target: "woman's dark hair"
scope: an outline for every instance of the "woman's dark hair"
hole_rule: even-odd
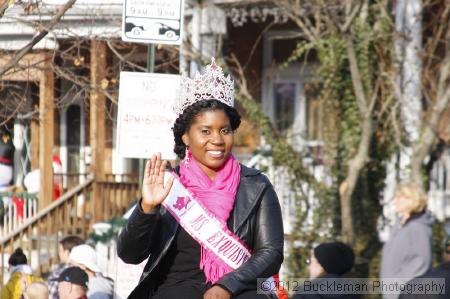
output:
[[[23,252],[21,248],[17,248],[14,252],[10,257],[8,261],[9,265],[14,266],[25,264],[27,264],[27,258]]]
[[[172,129],[174,134],[174,138],[175,144],[174,151],[181,160],[185,157],[186,147],[182,139],[183,134],[188,130],[192,123],[194,119],[199,113],[207,111],[220,110],[224,111],[230,121],[231,128],[234,132],[238,128],[241,122],[241,118],[237,110],[219,101],[214,99],[208,100],[202,100],[193,104],[185,109],[183,113],[177,118]]]

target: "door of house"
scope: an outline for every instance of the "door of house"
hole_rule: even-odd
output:
[[[305,95],[305,87],[314,77],[314,64],[309,62],[299,61],[295,61],[284,67],[281,66],[289,57],[297,45],[298,39],[288,37],[294,33],[287,31],[275,31],[267,33],[264,37],[263,60],[263,78],[262,99],[264,111],[271,119],[276,129],[282,134],[287,137],[296,150],[300,151],[308,140],[308,106],[307,99]]]
[[[80,169],[79,164],[80,159],[81,129],[81,111],[80,106],[76,105],[72,105],[68,107],[66,113],[66,117],[67,125],[66,123],[67,137],[67,169],[68,173],[79,173]]]
[[[67,109],[61,111],[61,158],[63,170],[66,174],[63,178],[63,184],[64,188],[71,188],[84,181],[86,169],[84,153],[85,145],[85,117],[82,104],[75,103],[70,105]]]
[[[305,99],[303,93],[303,86],[300,78],[284,76],[267,76],[265,86],[265,97],[263,106],[266,112],[271,119],[275,128],[282,134],[288,137],[295,148],[300,148],[303,140],[305,140]]]

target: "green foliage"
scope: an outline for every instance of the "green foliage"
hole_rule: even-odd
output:
[[[443,245],[445,240],[447,236],[447,234],[445,230],[445,226],[444,222],[436,221],[433,226],[432,229],[432,237],[433,259],[433,267],[437,267],[442,261],[443,254],[444,250],[444,246]]]
[[[292,267],[300,270],[293,272],[293,277],[300,277],[305,274],[305,267],[299,265],[304,265],[304,261],[308,258],[310,254],[311,244],[319,239],[319,235],[311,236],[310,231],[315,231],[314,227],[309,230],[304,230],[302,226],[306,218],[309,208],[307,205],[307,190],[303,190],[305,182],[315,195],[320,198],[328,198],[324,195],[329,191],[323,183],[317,181],[306,167],[302,163],[302,154],[295,151],[286,139],[282,136],[274,129],[270,120],[257,103],[238,90],[236,98],[239,103],[244,110],[247,118],[259,128],[266,141],[271,147],[271,155],[275,165],[282,165],[286,167],[291,177],[291,188],[296,196],[296,206],[299,207],[296,211],[298,221],[295,230],[301,237],[297,240],[301,240],[309,245],[302,244],[301,246],[292,246],[289,250],[293,256],[298,256],[301,258],[291,259],[287,263],[299,264]],[[315,222],[315,225],[320,226],[320,222]]]
[[[94,232],[90,234],[88,238],[95,244],[99,243],[104,243],[104,244],[108,243],[112,240],[115,239],[122,227],[126,224],[127,220],[122,217],[116,217],[111,219],[106,223],[108,223],[112,226],[104,233],[100,234],[98,234]]]
[[[378,262],[381,245],[377,236],[377,224],[382,212],[380,204],[380,194],[384,187],[384,179],[386,175],[385,163],[395,148],[391,128],[388,124],[387,112],[377,110],[389,106],[389,98],[392,97],[390,83],[384,75],[392,65],[393,48],[392,37],[393,30],[391,16],[387,16],[376,1],[369,5],[369,18],[358,17],[354,20],[349,33],[341,33],[335,28],[327,28],[319,40],[315,41],[302,40],[298,43],[290,58],[279,67],[283,68],[302,57],[306,57],[309,51],[315,51],[319,64],[318,71],[319,79],[315,84],[318,99],[323,103],[324,125],[322,129],[325,143],[325,161],[329,174],[333,180],[332,186],[321,190],[315,194],[318,200],[316,207],[304,208],[305,198],[299,198],[296,227],[292,236],[287,263],[293,276],[301,276],[305,274],[305,260],[309,258],[311,247],[322,241],[340,238],[340,207],[338,187],[347,174],[349,162],[357,153],[362,131],[362,116],[356,100],[347,53],[346,35],[351,34],[365,95],[368,100],[375,99],[373,118],[373,131],[368,163],[361,173],[355,190],[352,195],[353,221],[355,227],[356,241],[355,247],[359,263],[355,270],[358,277],[378,276]],[[294,168],[292,173],[296,175],[297,181],[292,183],[298,185],[298,180],[312,181],[302,176],[303,172],[296,171],[292,161],[293,155],[289,155],[282,140],[269,137],[269,142],[273,147],[277,163]],[[268,120],[261,128],[265,137],[273,131]],[[313,212],[313,225],[306,226],[304,220],[308,211]]]
[[[321,242],[340,238],[341,211],[338,189],[342,181],[346,178],[350,161],[356,156],[361,139],[363,118],[356,98],[348,56],[347,42],[349,37],[353,43],[364,95],[368,102],[373,102],[371,142],[368,161],[360,173],[356,187],[352,195],[353,222],[355,229],[356,242],[354,246],[358,258],[354,273],[359,277],[376,277],[378,273],[381,244],[378,238],[377,226],[382,213],[380,199],[386,175],[386,162],[394,151],[396,146],[389,114],[393,107],[391,82],[385,74],[391,72],[394,65],[393,24],[393,16],[387,14],[388,9],[385,2],[369,1],[367,10],[356,17],[347,33],[340,32],[332,20],[322,21],[330,16],[324,11],[320,11],[321,16],[313,15],[311,23],[323,22],[319,38],[315,40],[300,40],[289,58],[278,67],[285,68],[295,61],[300,61],[313,51],[318,61],[317,80],[311,84],[317,101],[322,104],[322,134],[325,144],[324,162],[328,176],[332,179],[331,186],[318,182],[310,172],[302,163],[303,153],[295,152],[289,142],[273,128],[269,118],[265,115],[261,108],[248,94],[238,91],[237,100],[245,112],[247,118],[259,128],[265,140],[270,146],[274,164],[286,167],[291,177],[291,187],[296,196],[296,223],[291,235],[286,262],[293,277],[301,277],[306,274],[305,260],[309,258],[312,247]],[[312,196],[317,199],[313,205],[307,198]]]

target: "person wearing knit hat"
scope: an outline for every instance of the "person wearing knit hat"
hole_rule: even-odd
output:
[[[314,255],[318,262],[322,267],[326,273],[331,274],[342,276],[344,274],[350,271],[354,264],[355,257],[352,248],[345,244],[341,242],[332,242],[330,243],[324,243],[317,246],[314,250]]]
[[[351,270],[354,264],[355,256],[352,248],[349,246],[341,242],[332,242],[328,243],[323,243],[315,247],[308,262],[308,267],[307,269],[309,273],[312,285],[316,284],[320,284],[329,279],[338,279]],[[361,297],[357,294],[338,294],[313,292],[303,293],[299,292],[291,298],[294,299],[318,299],[322,298],[345,299],[354,299]]]

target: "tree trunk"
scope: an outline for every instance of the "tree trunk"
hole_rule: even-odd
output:
[[[368,157],[370,143],[372,132],[372,121],[370,115],[364,117],[361,138],[356,156],[351,160],[349,164],[346,178],[340,187],[341,220],[342,238],[344,243],[350,244],[354,244],[354,233],[352,207],[352,195],[355,189],[359,177],[362,170],[366,164]]]
[[[373,108],[373,104],[368,102],[365,92],[357,62],[356,54],[354,48],[352,37],[350,34],[347,38],[347,52],[349,59],[352,81],[358,106],[362,121],[361,134],[357,153],[354,158],[350,160],[348,167],[347,175],[344,181],[339,188],[340,193],[342,237],[344,242],[350,244],[354,244],[354,234],[352,208],[351,198],[357,183],[360,173],[367,161],[369,154],[369,147],[373,129],[372,124],[371,113]],[[375,97],[371,100],[374,101]]]
[[[396,54],[398,61],[399,76],[398,82],[401,92],[399,100],[402,123],[407,136],[408,143],[413,143],[419,138],[421,125],[422,101],[421,81],[422,61],[421,55],[422,43],[422,0],[398,0],[396,4],[396,30],[398,34],[396,38]]]

